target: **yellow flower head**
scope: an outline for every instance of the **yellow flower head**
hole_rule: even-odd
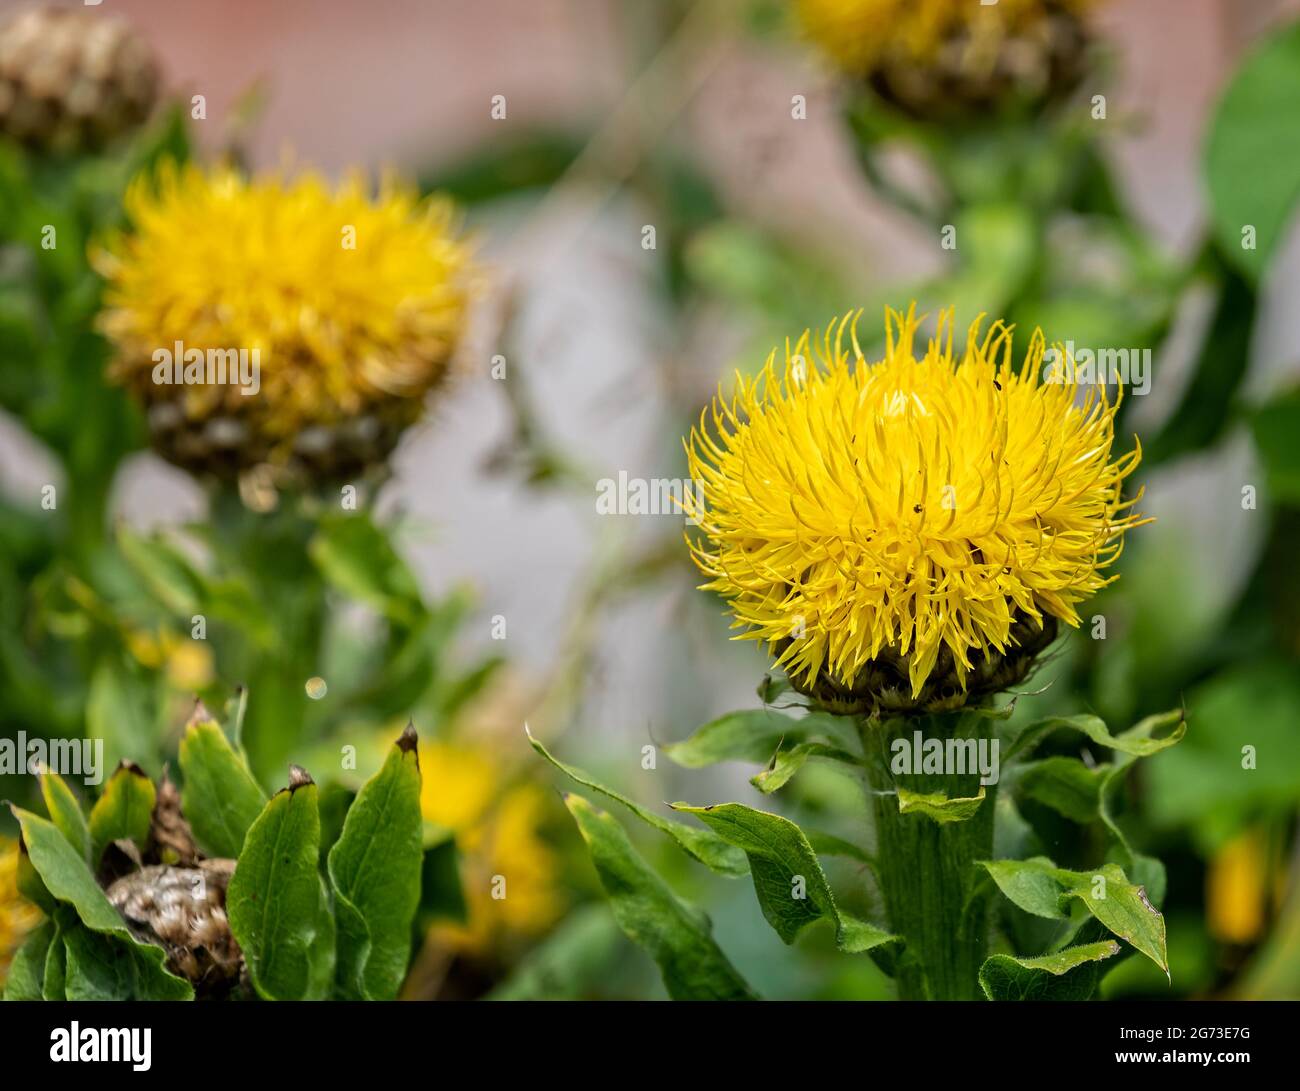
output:
[[[1079,84],[1088,66],[1090,38],[1081,15],[1095,0],[1002,0],[986,6],[975,0],[798,0],[798,11],[805,35],[848,77],[868,83],[876,95],[904,113],[930,122],[977,116],[1009,107],[1038,106],[1066,98]]]
[[[866,75],[887,55],[921,65],[931,63],[945,43],[957,34],[999,39],[1025,31],[1059,10],[1078,16],[1096,0],[1002,0],[986,6],[975,0],[797,0],[798,17],[808,38],[844,71],[857,75]]]
[[[823,683],[840,694],[863,696],[864,682],[877,703],[892,674],[917,700],[938,664],[952,703],[1009,684],[994,668],[1003,658],[1042,647],[1058,620],[1078,626],[1075,605],[1109,582],[1103,571],[1120,552],[1123,532],[1139,522],[1121,496],[1122,482],[1138,463],[1141,450],[1110,460],[1116,406],[1095,384],[1082,395],[1073,363],[1059,346],[1049,358],[1041,333],[1035,333],[1022,369],[1013,367],[1011,330],[998,321],[984,335],[972,324],[963,353],[954,357],[950,312],[920,358],[914,355],[915,316],[887,312],[884,359],[868,363],[858,345],[855,314],[831,324],[815,353],[809,332],[787,350],[783,369],[773,353],[757,377],[741,380],[732,404],[717,400],[686,443],[695,490],[684,506],[701,530],[691,548],[710,588],[729,600],[741,638],[765,641],[794,684],[816,694]]]
[[[402,430],[418,416],[423,395],[443,377],[464,324],[469,286],[469,248],[457,237],[451,205],[387,180],[374,198],[358,176],[333,190],[319,176],[245,178],[230,169],[167,165],[132,182],[124,204],[130,228],[109,238],[93,257],[107,283],[101,328],[117,350],[112,374],[146,406],[155,444],[166,457],[196,471],[228,476],[262,463],[315,476],[345,477],[386,456]]]

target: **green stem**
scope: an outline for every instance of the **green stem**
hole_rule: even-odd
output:
[[[905,949],[898,962],[896,977],[902,999],[980,999],[978,971],[987,953],[987,901],[983,896],[984,880],[978,861],[992,858],[995,785],[985,785],[985,799],[971,819],[941,823],[919,812],[899,813],[898,787],[925,794],[939,793],[950,799],[975,796],[980,789],[978,770],[964,774],[914,771],[894,758],[905,746],[910,756],[917,730],[924,739],[991,738],[991,721],[984,716],[953,714],[863,720],[860,726],[867,762],[877,836],[877,870],[891,930],[904,939]]]

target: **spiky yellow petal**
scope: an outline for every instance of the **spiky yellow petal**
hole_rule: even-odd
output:
[[[1059,347],[1059,367],[1044,377],[1045,341],[1035,332],[1022,367],[1013,366],[1011,329],[997,321],[982,334],[977,320],[960,355],[953,355],[952,314],[946,314],[920,357],[913,353],[918,322],[913,312],[886,312],[887,348],[882,359],[870,363],[859,350],[856,314],[834,322],[816,346],[808,332],[786,350],[782,367],[774,351],[758,376],[740,379],[732,401],[717,400],[685,443],[696,490],[687,500],[688,514],[700,525],[691,547],[710,588],[728,599],[742,638],[765,642],[793,681],[811,684],[821,675],[847,688],[881,655],[903,660],[915,698],[943,653],[963,690],[974,659],[1012,650],[1025,621],[1040,628],[1048,616],[1078,626],[1076,605],[1110,581],[1104,571],[1120,552],[1123,532],[1140,522],[1121,495],[1123,482],[1139,461],[1140,451],[1110,459],[1117,404],[1095,385],[1081,391],[1072,363]]]

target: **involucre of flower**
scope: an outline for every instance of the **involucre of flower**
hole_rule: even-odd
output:
[[[1089,39],[1080,17],[1097,0],[1003,0],[987,6],[976,0],[797,0],[799,20],[807,37],[847,76],[867,80],[883,98],[913,115],[928,119],[983,111],[1013,98],[1037,100],[1056,98],[1074,88],[1083,72]]]
[[[144,404],[154,445],[166,458],[198,474],[230,479],[269,466],[276,481],[344,480],[382,461],[420,413],[425,395],[445,378],[466,318],[471,274],[468,246],[459,236],[449,200],[426,198],[388,178],[373,198],[359,176],[334,189],[315,174],[247,179],[234,171],[167,164],[133,182],[125,198],[128,229],[111,236],[92,256],[107,284],[99,327],[116,349],[111,375]]]
[[[122,19],[87,10],[31,8],[9,17],[0,27],[0,133],[31,147],[49,151],[72,152],[89,150],[139,125],[147,118],[155,102],[159,78],[154,54],[144,40]]]
[[[1036,331],[1021,368],[1014,367],[1011,330],[999,321],[981,335],[982,318],[970,328],[964,350],[954,355],[951,312],[940,318],[937,335],[919,356],[914,355],[917,319],[887,311],[885,357],[870,363],[859,348],[856,314],[832,323],[817,346],[806,331],[778,364],[775,351],[757,376],[740,379],[733,401],[716,400],[685,443],[695,487],[684,504],[699,528],[689,540],[710,589],[728,600],[741,638],[765,642],[795,686],[839,712],[949,708],[1020,682],[1056,631],[1056,620],[1078,626],[1077,605],[1112,580],[1105,570],[1120,553],[1124,531],[1140,523],[1121,487],[1140,459],[1140,447],[1112,461],[1113,423],[1118,404],[1098,385],[1079,386],[1073,363],[1059,346],[1045,366],[1045,339]]]

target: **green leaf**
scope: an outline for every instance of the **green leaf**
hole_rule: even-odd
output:
[[[729,713],[700,727],[687,739],[664,747],[664,752],[676,763],[687,768],[700,768],[728,760],[767,764],[784,742],[795,744],[821,739],[850,749],[856,745],[856,738],[850,723],[828,713],[813,713],[796,720],[769,708]]]
[[[1036,800],[1075,822],[1085,824],[1098,819],[1100,812],[1101,793],[1113,769],[1109,764],[1091,768],[1077,758],[1054,756],[1025,766],[1017,777],[1016,784],[1018,795]]]
[[[828,920],[834,926],[838,948],[848,953],[861,953],[896,939],[890,934],[840,911],[813,848],[797,825],[783,817],[733,803],[701,807],[678,803],[673,808],[696,816],[727,841],[741,849],[748,858],[758,900],[764,916],[784,942],[791,945],[804,928],[822,919]]]
[[[1195,360],[1190,381],[1184,386],[1176,405],[1158,432],[1143,438],[1142,463],[1148,469],[1185,453],[1199,451],[1215,443],[1237,416],[1237,395],[1249,369],[1258,300],[1255,285],[1211,245],[1205,259],[1221,286],[1215,308]]]
[[[86,737],[104,739],[104,759],[113,767],[125,760],[139,761],[146,769],[158,771],[154,763],[157,747],[155,731],[145,710],[139,687],[119,661],[112,657],[103,657],[94,669],[86,701]]]
[[[81,805],[64,780],[57,774],[43,767],[38,774],[42,795],[51,821],[83,859],[90,863],[91,857],[91,837]]]
[[[1057,876],[1066,884],[1068,895],[1080,899],[1103,925],[1156,963],[1168,976],[1169,972],[1166,948],[1166,931],[1163,917],[1148,899],[1143,888],[1130,883],[1123,870],[1116,864],[1108,863],[1092,872],[1057,871]],[[1096,881],[1099,876],[1105,880],[1104,886]]]
[[[1034,958],[1017,958],[1006,955],[993,955],[984,962],[979,973],[980,984],[989,1000],[1087,1000],[1094,994],[1100,975],[1096,963],[1120,952],[1120,946],[1112,940],[1068,948],[1050,955]]]
[[[976,796],[951,798],[941,793],[919,793],[901,787],[897,789],[899,811],[904,814],[911,812],[922,814],[940,824],[964,821],[973,817],[985,799],[985,787],[981,785]]]
[[[158,536],[144,536],[136,534],[123,525],[118,528],[117,539],[122,555],[155,599],[170,613],[188,621],[193,615],[202,611],[204,598],[203,579],[188,559],[178,549]]]
[[[130,956],[139,980],[150,982],[150,989],[187,997],[193,995],[189,983],[168,973],[164,967],[165,954],[161,947],[137,941],[95,881],[89,867],[51,822],[11,805],[11,811],[19,823],[31,862],[52,897],[63,905],[56,910],[61,938],[70,936],[81,927],[116,940],[132,949]],[[64,943],[60,938],[51,942],[46,964],[45,991],[61,992],[64,987]],[[51,971],[61,980],[51,980]]]
[[[598,810],[580,796],[570,794],[564,799],[588,848],[619,925],[633,941],[645,948],[658,965],[670,997],[681,1000],[725,1000],[758,999],[713,940],[707,916],[680,900],[638,855],[620,824],[612,816]]]
[[[346,999],[395,999],[406,972],[410,952],[412,923],[420,899],[422,850],[421,783],[415,730],[410,725],[389,752],[383,767],[362,787],[347,814],[342,833],[328,855],[328,872],[334,894],[338,939],[336,978],[339,993]]]
[[[217,723],[199,706],[187,727],[179,749],[179,763],[183,776],[182,807],[197,842],[208,856],[238,858],[246,833],[263,809],[266,798],[243,757],[235,751]]]
[[[397,553],[385,532],[363,514],[331,517],[322,521],[308,548],[311,559],[328,583],[352,597],[371,606],[384,616],[405,625],[413,624],[423,611],[419,587],[409,568]]]
[[[1255,443],[1268,474],[1269,491],[1278,499],[1293,505],[1300,505],[1300,387],[1284,393],[1256,410],[1249,418]]]
[[[46,952],[41,991],[41,998],[46,1001],[66,1000],[67,951],[64,942],[65,928],[60,914],[55,923],[55,933]]]
[[[148,838],[152,814],[156,801],[156,790],[152,781],[139,766],[125,761],[115,771],[108,781],[103,792],[92,808],[89,821],[89,828],[92,844],[91,864],[97,865],[103,851],[110,843],[122,839],[130,839],[143,851]]]
[[[1241,65],[1221,101],[1214,117],[1207,149],[1206,167],[1213,222],[1225,252],[1256,279],[1263,273],[1290,222],[1300,188],[1300,150],[1294,138],[1295,105],[1300,99],[1300,23],[1293,22],[1265,40]],[[1248,225],[1256,230],[1256,249],[1244,249],[1242,231]]]
[[[605,902],[593,902],[568,915],[514,967],[505,981],[495,987],[486,1000],[571,1000],[592,999],[608,976],[610,966],[616,963],[626,943],[622,930]]]
[[[11,804],[10,810],[21,826],[23,841],[33,866],[53,900],[74,906],[81,921],[94,930],[129,937],[125,924],[97,884],[87,862],[52,823]]]
[[[871,855],[859,846],[837,835],[805,827],[803,831],[810,845],[818,856],[841,856],[867,863],[873,863]]]
[[[1022,754],[1027,754],[1045,738],[1059,730],[1067,730],[1081,733],[1094,742],[1134,757],[1147,757],[1173,746],[1183,738],[1186,732],[1186,723],[1181,712],[1176,710],[1147,717],[1133,728],[1113,736],[1100,718],[1087,714],[1065,717],[1053,717],[1034,722],[1009,732],[1006,739],[1003,760],[1007,762]],[[1171,726],[1174,730],[1157,738],[1155,731]]]
[[[21,896],[44,911],[48,916],[52,916],[57,904],[45,885],[31,860],[25,844],[20,839],[15,886]]]
[[[43,1000],[44,969],[49,947],[56,936],[56,927],[52,921],[47,919],[30,932],[12,960],[5,983],[4,996],[5,1001],[22,1000]]]
[[[774,755],[768,768],[750,779],[750,783],[760,791],[769,794],[784,786],[803,766],[810,758],[821,758],[861,768],[860,758],[846,750],[819,742],[804,742],[787,749],[781,749]]]
[[[97,933],[71,920],[63,930],[62,939],[66,954],[65,994],[67,1000],[187,1000],[193,998],[193,990],[188,982],[167,972],[147,951],[158,949],[112,936]]]
[[[1007,898],[1027,912],[1055,919],[1066,918],[1065,904],[1071,897],[1080,900],[1101,924],[1149,958],[1168,974],[1164,919],[1147,897],[1142,887],[1131,883],[1122,869],[1112,862],[1087,872],[1056,868],[1047,858],[1038,857],[1025,861],[991,861],[983,864]]]
[[[326,993],[311,994],[313,979],[327,987],[333,976],[332,960],[327,973],[316,972],[309,957],[319,933],[325,926],[318,869],[320,830],[316,785],[299,769],[294,766],[289,787],[275,794],[249,829],[227,892],[226,908],[232,933],[242,949],[254,989],[266,1000],[322,999]]]
[[[717,873],[731,877],[740,877],[749,873],[749,867],[742,852],[711,832],[666,819],[648,810],[627,797],[599,783],[582,770],[561,762],[548,751],[543,744],[528,732],[528,738],[535,751],[572,780],[621,804],[643,821],[668,836],[687,854]]]
[[[1052,877],[1053,862],[1044,857],[1036,857],[1025,861],[1009,860],[985,861],[983,865],[1004,895],[1019,908],[1033,915],[1051,919],[1066,919],[1068,915],[1061,905],[1062,886]]]
[[[416,924],[417,930],[421,932],[438,920],[448,920],[464,924],[468,918],[468,910],[460,880],[460,856],[455,838],[449,836],[423,850],[421,870],[421,894]]]

